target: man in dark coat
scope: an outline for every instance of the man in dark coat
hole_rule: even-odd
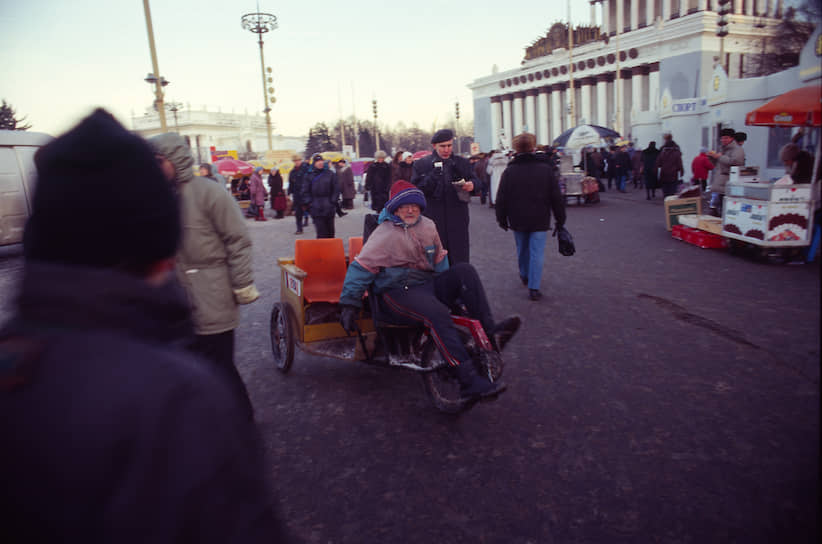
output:
[[[303,181],[301,199],[303,208],[308,210],[314,222],[316,233],[316,238],[335,238],[335,232],[334,217],[339,206],[340,190],[336,174],[330,171],[321,154],[317,153],[312,158],[310,167]]]
[[[655,197],[655,192],[658,187],[658,179],[656,162],[659,152],[654,141],[650,141],[648,147],[642,151],[643,183],[646,189],[646,199],[649,200]]]
[[[662,136],[665,140],[656,161],[656,166],[659,170],[659,179],[663,192],[664,196],[675,195],[680,178],[684,175],[684,170],[682,158],[682,154],[678,145],[674,142],[670,133],[666,133]]]
[[[341,158],[334,162],[342,199],[342,209],[353,209],[353,204],[356,193],[353,172],[350,166],[347,165],[345,158]]]
[[[468,227],[469,221],[468,201],[477,181],[472,170],[469,160],[452,154],[454,134],[450,129],[441,129],[435,133],[431,141],[434,149],[433,153],[414,162],[411,182],[422,190],[426,198],[427,206],[423,214],[435,222],[441,241],[449,253],[449,260],[452,265],[462,262],[469,262],[470,248]]]
[[[495,207],[498,224],[505,230],[513,229],[517,250],[519,272],[522,283],[528,287],[530,299],[535,301],[541,298],[540,286],[544,260],[544,253],[548,232],[551,228],[551,214],[553,210],[556,226],[563,226],[566,219],[565,204],[554,168],[546,162],[538,159],[534,153],[536,138],[533,134],[524,133],[514,137],[513,146],[517,154],[503,173]]]
[[[187,300],[173,279],[174,257],[181,239],[181,220],[176,197],[148,144],[122,127],[110,114],[100,109],[37,153],[38,185],[24,237],[24,270],[14,316],[0,332],[0,435],[4,438],[0,454],[0,542],[31,542],[136,543],[140,542],[263,543],[283,541],[266,476],[261,444],[254,428],[223,379],[214,370],[182,347],[192,331]]]
[[[370,164],[366,172],[366,189],[371,193],[371,207],[375,212],[380,213],[389,198],[389,193],[392,182],[392,170],[390,165],[384,161],[388,155],[383,151],[378,151],[375,155],[375,161]]]
[[[297,227],[295,234],[299,235],[303,233],[304,221],[304,212],[301,199],[302,195],[302,187],[305,176],[309,166],[300,155],[294,154],[292,158],[294,166],[289,175],[289,186],[287,192],[292,198],[292,208],[295,215]]]

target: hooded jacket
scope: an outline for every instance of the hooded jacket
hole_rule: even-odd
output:
[[[359,254],[348,268],[340,300],[340,304],[361,307],[363,293],[374,282],[374,294],[381,294],[392,289],[423,284],[431,279],[435,274],[448,269],[448,260],[433,221],[422,215],[414,225],[407,225],[397,216],[383,209],[378,219],[379,224],[370,236]]]
[[[301,195],[301,202],[303,206],[308,206],[310,215],[314,217],[333,216],[340,196],[340,189],[336,174],[329,169],[328,161],[324,163],[323,170],[317,170],[311,165],[302,180]]]
[[[656,167],[659,168],[659,182],[662,184],[669,184],[676,183],[684,173],[684,169],[682,159],[682,154],[679,147],[673,140],[668,140],[662,147],[656,161]]]
[[[195,332],[201,335],[216,334],[237,328],[239,322],[239,313],[234,291],[253,285],[252,243],[240,209],[235,201],[225,189],[205,178],[194,176],[192,171],[193,159],[183,140],[177,134],[167,133],[150,138],[149,143],[160,153],[167,157],[175,167],[177,186],[180,197],[183,233],[181,247],[177,255],[177,275],[188,296],[192,309]]]

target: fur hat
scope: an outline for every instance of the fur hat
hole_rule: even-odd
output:
[[[312,165],[318,161],[323,160],[324,160],[323,156],[319,153],[315,153],[311,158],[311,161]]]
[[[431,140],[431,143],[434,144],[445,142],[451,140],[453,140],[454,136],[453,131],[449,129],[441,129],[436,131]]]
[[[31,214],[24,233],[24,254],[27,259],[103,268],[121,268],[134,271],[175,254],[180,240],[181,226],[178,203],[171,183],[166,180],[148,143],[125,129],[106,110],[98,109],[72,129],[39,150],[35,156],[38,178]]]
[[[729,128],[725,128],[720,130],[720,137],[724,136],[728,136],[729,137],[734,138],[736,134],[736,130]]]
[[[402,153],[401,160],[403,160],[403,161],[410,157],[411,157],[414,155],[410,152],[407,151]]]
[[[410,204],[415,204],[419,205],[421,210],[425,210],[426,202],[424,195],[421,190],[409,182],[404,180],[399,180],[391,186],[389,199],[384,207],[391,213],[394,214],[400,206]]]

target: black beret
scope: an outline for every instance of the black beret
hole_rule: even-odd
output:
[[[453,131],[449,129],[441,129],[436,131],[431,140],[431,143],[434,144],[445,142],[451,140],[453,140],[454,136]]]
[[[181,225],[178,201],[171,183],[166,180],[148,143],[122,126],[106,110],[98,109],[75,127],[40,149],[35,156],[38,178],[33,200],[31,216],[24,231],[24,256],[28,259],[105,268],[120,267],[133,270],[175,255],[180,240]]]

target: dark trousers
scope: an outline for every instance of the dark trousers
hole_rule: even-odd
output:
[[[295,216],[297,228],[297,232],[302,232],[303,228],[303,218],[304,212],[302,206],[298,201],[294,200],[293,204],[293,208]]]
[[[194,352],[212,364],[217,374],[222,378],[232,391],[240,404],[240,408],[248,415],[249,419],[253,419],[253,408],[244,383],[234,363],[233,355],[234,349],[234,329],[221,333],[206,335],[196,335],[194,341],[190,347],[190,351]]]
[[[316,238],[335,238],[335,231],[334,216],[333,214],[329,216],[313,216],[314,223],[316,231]]]
[[[385,305],[397,320],[412,324],[423,324],[431,330],[432,337],[443,357],[453,366],[471,359],[451,320],[452,309],[459,303],[465,304],[469,315],[480,320],[486,332],[490,336],[494,323],[483,286],[473,266],[467,263],[459,263],[424,284],[406,288],[391,289],[382,295]]]

